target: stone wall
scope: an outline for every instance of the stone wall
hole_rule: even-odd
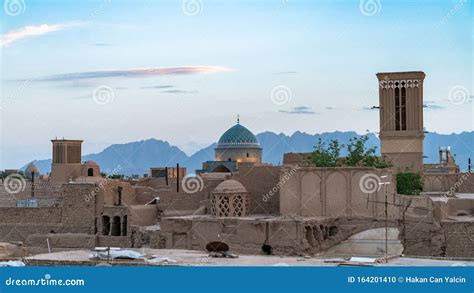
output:
[[[47,241],[49,241],[50,247],[53,251],[58,248],[91,248],[95,247],[97,243],[97,239],[95,235],[91,235],[82,233],[69,233],[53,234],[47,233],[49,234],[33,234],[28,236],[26,240],[26,245],[29,246],[47,248]]]
[[[390,219],[396,219],[398,215],[398,210],[395,205],[398,204],[394,189],[395,184],[390,170],[385,169],[346,167],[334,168],[300,167],[282,186],[280,192],[280,209],[281,215],[296,215],[306,217],[365,217],[380,218],[384,216],[385,188],[378,183],[383,182],[391,182],[385,186],[389,205],[388,210]],[[290,172],[291,166],[287,166],[282,169],[281,177]]]
[[[458,216],[459,208],[470,211],[474,210],[474,204],[472,200],[452,198],[434,201],[430,198],[425,196],[401,196],[402,199],[401,216],[399,223],[400,235],[400,239],[404,247],[404,254],[408,255],[427,256],[454,257],[474,257],[474,223],[471,215]]]
[[[370,229],[384,227],[386,221],[375,221],[370,218],[348,218],[344,217],[338,218],[288,218],[282,217],[266,218],[262,217],[232,218],[213,218],[209,216],[196,216],[194,217],[186,217],[164,218],[160,235],[163,248],[205,250],[206,244],[213,241],[219,241],[227,243],[232,251],[239,253],[252,254],[264,254],[264,245],[271,249],[271,253],[277,255],[297,255],[316,254],[325,250],[359,232]],[[390,227],[397,226],[397,222],[389,221]]]
[[[132,238],[129,236],[109,236],[99,235],[98,238],[98,246],[107,247],[121,247],[123,248],[132,247]]]
[[[464,222],[456,222],[450,221],[443,223],[443,227],[445,231],[446,251],[446,257],[474,257],[474,221]]]
[[[214,180],[203,180],[201,185],[199,182],[199,188],[194,189],[192,185],[187,190],[183,188],[183,180],[179,185],[179,192],[177,192],[175,179],[169,179],[169,186],[163,185],[155,185],[153,181],[157,181],[163,178],[158,178],[150,182],[150,185],[159,190],[160,203],[158,207],[166,216],[189,215],[203,209],[209,214],[209,203],[210,193],[214,190],[217,185],[223,181],[222,179]]]
[[[250,166],[241,167],[236,175],[231,178],[240,182],[246,188],[249,193],[249,208],[250,214],[279,214],[280,205],[279,196],[279,191],[276,187],[280,179],[281,167],[275,166],[268,166],[264,165],[262,166]],[[274,192],[271,191],[275,188]]]
[[[64,184],[61,195],[63,204],[59,207],[35,208],[28,208],[6,207],[0,208],[0,242],[5,241],[26,241],[27,237],[32,234],[65,233],[79,233],[94,234],[95,230],[96,200],[94,196],[92,200],[86,201],[84,195],[90,194],[94,189],[94,184]]]
[[[474,176],[472,176],[472,173],[466,173],[444,174],[432,174],[426,173],[423,174],[424,180],[424,184],[423,191],[428,192],[441,192],[456,191],[462,193],[474,193]]]

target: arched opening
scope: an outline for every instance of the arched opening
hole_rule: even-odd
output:
[[[212,172],[218,172],[229,173],[232,171],[230,170],[226,167],[224,165],[220,165],[216,167]]]
[[[92,177],[94,176],[94,172],[93,168],[88,168],[87,172],[87,176]]]
[[[119,216],[114,216],[113,219],[111,227],[111,235],[114,236],[119,236],[121,235],[120,218]]]
[[[250,154],[249,156],[249,153],[246,153],[246,157],[249,158]]]
[[[262,248],[262,252],[266,255],[271,255],[272,253],[272,246],[271,246],[267,244],[263,244],[261,250]]]
[[[228,161],[232,161],[232,159],[230,158],[228,158]]]
[[[126,214],[123,218],[122,225],[122,236],[126,236],[127,234],[127,216]]]
[[[110,218],[107,216],[102,216],[102,235],[109,235],[110,231]]]
[[[333,236],[337,234],[338,230],[337,226],[332,226],[330,227],[329,228],[329,236]]]

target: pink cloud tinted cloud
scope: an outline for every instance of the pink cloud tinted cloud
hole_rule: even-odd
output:
[[[94,71],[70,73],[64,74],[52,75],[37,79],[34,81],[68,81],[103,78],[118,78],[123,77],[127,78],[146,77],[165,75],[179,75],[202,74],[209,74],[230,71],[230,69],[220,66],[208,66],[205,65],[201,66],[192,66],[170,67],[139,68],[137,69],[113,70]]]

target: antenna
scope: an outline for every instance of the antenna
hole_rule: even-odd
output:
[[[237,118],[237,124],[240,124],[240,116],[238,113]]]

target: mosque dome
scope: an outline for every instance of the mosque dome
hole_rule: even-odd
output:
[[[246,146],[255,147],[259,147],[259,143],[257,139],[253,133],[245,127],[238,122],[232,127],[225,132],[220,138],[218,142],[218,147],[230,147],[234,146],[239,147]]]
[[[239,117],[237,123],[229,129],[221,136],[215,149],[215,161],[233,161],[239,164],[248,163],[257,164],[261,164],[261,156],[262,150],[257,139],[253,133],[245,127],[240,124]]]

